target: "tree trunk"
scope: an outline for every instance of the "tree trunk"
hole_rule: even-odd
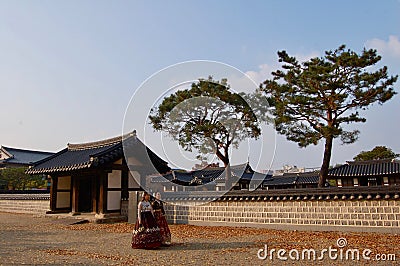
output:
[[[225,190],[230,190],[232,185],[232,180],[231,176],[232,176],[231,170],[229,156],[227,147],[226,149],[225,147],[224,152],[226,154],[222,154],[217,148],[216,156],[224,163],[225,171]]]
[[[231,175],[232,177],[230,163],[229,161],[227,165],[225,165],[225,188],[227,191],[231,189],[232,185],[232,180]]]
[[[325,144],[323,162],[320,170],[318,187],[325,187],[325,184],[328,177],[329,168],[332,150],[333,140],[333,136],[328,136],[325,140]]]

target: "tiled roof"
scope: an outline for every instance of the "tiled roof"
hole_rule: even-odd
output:
[[[319,176],[319,172],[307,172],[303,173],[286,173],[281,176],[273,176],[271,180],[268,180],[264,181],[264,185],[269,186],[287,185],[304,184],[318,184]]]
[[[29,150],[13,148],[3,146],[2,145],[0,149],[8,155],[11,157],[0,161],[2,163],[18,164],[25,165],[29,165],[48,157],[54,154],[55,153],[50,152],[38,151]]]
[[[319,172],[313,171],[313,172],[295,173],[286,173],[282,176],[295,176],[296,178],[296,184],[318,184],[319,178]]]
[[[285,185],[294,185],[296,181],[296,176],[273,176],[272,179],[267,179],[269,180],[264,181],[264,185],[267,186]]]
[[[374,160],[370,161],[355,161],[347,162],[347,164],[336,167],[329,170],[328,177],[329,178],[341,177],[378,176],[394,174],[400,174],[400,162],[396,160]],[[318,184],[319,178],[319,172],[307,172],[305,173],[286,173],[281,176],[273,176],[272,180],[267,180],[263,182],[265,186],[291,185],[298,184]]]
[[[191,173],[179,171],[174,170],[170,175],[170,181],[177,182],[183,184],[190,184],[190,183],[194,178]]]
[[[55,154],[34,164],[34,166],[27,170],[28,174],[50,173],[70,171],[94,167],[118,160],[124,156],[123,136],[110,139],[82,144],[68,144],[66,148]],[[124,139],[124,145],[129,145],[129,148],[136,152],[135,157],[140,157],[144,162],[145,158],[150,158],[151,162],[158,166],[162,166],[162,168],[168,168],[166,162],[162,160],[149,149],[137,138],[135,134],[132,135]],[[148,156],[142,154],[145,150],[146,149]]]
[[[249,163],[245,163],[243,164],[235,165],[231,166],[231,171],[233,176],[239,177],[239,175],[241,180],[251,180],[253,176],[254,172],[255,173],[259,174],[256,176],[259,177],[261,176],[259,175],[266,176],[262,174],[254,171],[251,167]],[[225,180],[225,169],[224,167],[221,167],[217,168],[206,168],[202,170],[200,170],[204,172],[209,171],[214,171],[214,176],[213,180]]]
[[[330,169],[329,174],[330,177],[363,176],[374,176],[396,174],[400,174],[400,162],[396,160],[374,160],[370,161],[359,161],[347,162],[347,164],[343,165]]]
[[[297,181],[296,179],[296,184],[318,184],[319,180],[319,177],[318,172],[316,175],[308,176],[298,176]]]
[[[213,180],[221,178],[225,178],[224,168],[217,168],[211,169],[213,168],[204,168],[206,169],[192,171],[192,175],[199,178],[206,179],[207,179],[209,183],[210,180]]]
[[[225,182],[225,168],[221,167],[207,167],[203,169],[185,172],[181,170],[174,170],[170,173],[163,176],[156,176],[152,177],[151,182],[166,182],[167,180],[178,184],[187,185],[198,185],[202,184],[204,185],[213,182]],[[244,164],[231,166],[231,170],[233,175],[240,176],[240,180],[244,180],[248,181],[253,180],[265,180],[271,178],[271,176],[256,172],[252,169],[248,163]]]
[[[163,183],[168,181],[171,182],[181,185],[189,186],[192,185],[198,185],[205,184],[211,181],[209,180],[211,179],[198,178],[200,177],[194,176],[192,172],[185,172],[181,170],[172,170],[171,172],[164,175],[157,175],[151,176],[151,182],[154,183]]]

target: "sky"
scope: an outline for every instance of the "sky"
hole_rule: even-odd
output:
[[[346,1],[294,1],[94,1],[12,1],[0,0],[0,95],[2,116],[0,122],[0,146],[49,151],[58,151],[66,147],[67,143],[79,143],[93,141],[121,135],[126,112],[133,96],[146,81],[161,70],[180,63],[196,60],[207,60],[228,65],[246,74],[258,84],[271,76],[270,72],[278,68],[277,51],[284,50],[301,60],[323,55],[325,50],[332,50],[344,43],[350,49],[360,53],[364,48],[377,50],[383,58],[377,67],[387,66],[391,75],[400,74],[400,0],[370,1],[366,0]],[[366,123],[351,126],[362,131],[359,140],[352,145],[342,145],[336,139],[332,153],[331,165],[344,163],[362,151],[370,150],[377,145],[386,146],[400,154],[400,120],[398,115],[400,99],[399,95],[383,105],[374,105],[362,113],[367,119]],[[275,135],[274,145],[265,145],[269,155],[257,163],[257,169],[278,169],[285,165],[313,168],[322,165],[323,143],[305,148],[299,148],[296,143],[287,141],[284,136]],[[142,124],[132,122],[132,129],[138,129],[138,137],[146,140],[146,144],[164,158],[163,150],[141,133]],[[395,90],[400,93],[400,80],[395,85]]]

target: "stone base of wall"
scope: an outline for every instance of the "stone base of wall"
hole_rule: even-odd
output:
[[[0,212],[23,213],[36,214],[45,215],[50,209],[50,202],[49,195],[45,195],[41,194],[37,195],[32,194],[28,195],[4,195],[4,194],[0,196]]]
[[[301,231],[328,231],[351,232],[371,232],[380,233],[399,234],[400,230],[398,228],[382,227],[379,228],[375,227],[370,227],[366,226],[362,227],[354,226],[327,226],[321,225],[317,226],[313,225],[304,225],[282,224],[270,224],[248,223],[221,222],[206,222],[192,221],[188,224],[199,226],[223,226],[240,227],[244,227],[261,228],[274,230]]]
[[[331,231],[373,232],[392,233],[400,233],[400,200],[396,199],[347,200],[338,200],[307,200],[279,201],[275,200],[269,201],[240,201],[236,200],[226,201],[216,201],[207,203],[203,205],[196,205],[182,206],[186,202],[176,202],[177,205],[167,204],[166,207],[167,220],[171,223],[181,223],[197,225],[220,226],[236,226],[257,227],[281,230],[298,230]]]
[[[128,217],[129,201],[127,200],[122,200],[121,203],[121,215],[124,216]]]

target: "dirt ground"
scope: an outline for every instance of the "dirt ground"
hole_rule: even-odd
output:
[[[100,224],[89,223],[70,225],[67,220],[22,214],[0,213],[0,265],[232,265],[381,265],[400,265],[400,236],[391,234],[323,232],[285,231],[249,228],[223,227],[211,227],[184,225],[171,225],[172,239],[173,244],[169,247],[163,247],[153,250],[134,250],[130,248],[131,232],[134,226],[128,223]],[[313,256],[312,250],[317,252]]]

